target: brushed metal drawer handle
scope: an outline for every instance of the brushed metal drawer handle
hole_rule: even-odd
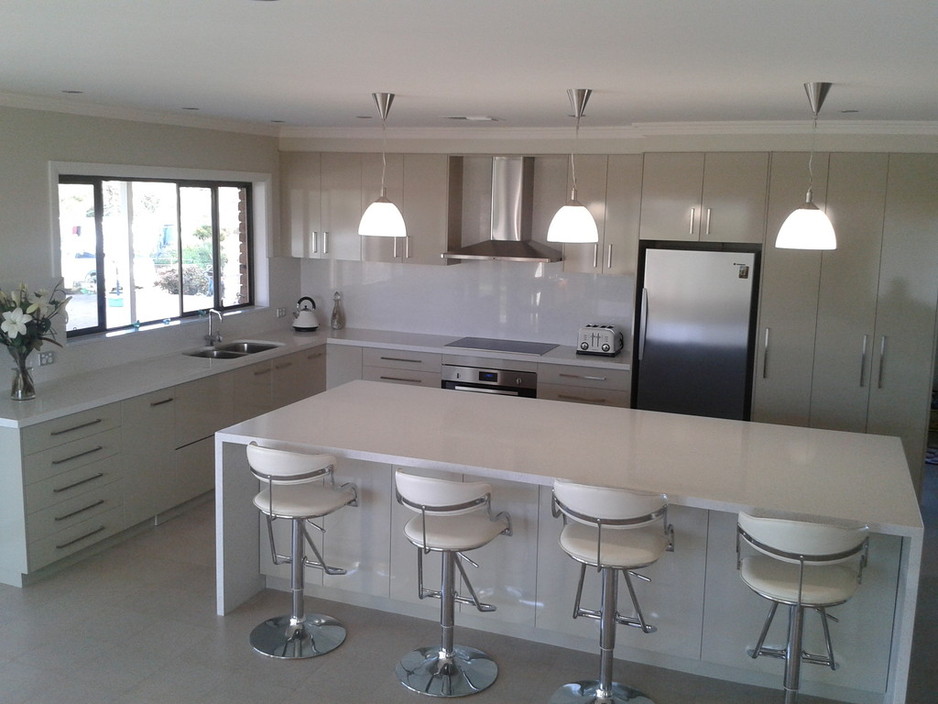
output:
[[[150,407],[155,407],[170,403],[174,401],[174,397],[170,397],[159,401],[155,401],[150,403]]]
[[[600,376],[582,375],[567,373],[559,373],[558,376],[560,377],[567,378],[580,379],[594,381],[606,381],[608,377]]]
[[[378,358],[384,361],[402,362],[407,363],[422,364],[423,362],[418,359],[413,359],[390,357],[386,357],[382,356]]]
[[[95,453],[103,449],[103,446],[99,445],[93,448],[62,459],[52,460],[51,463],[53,466],[65,463],[73,460],[79,458]]]
[[[265,368],[267,369],[258,370],[253,372],[253,376],[258,376],[267,374],[271,372],[271,368]]]
[[[53,488],[53,493],[61,493],[103,477],[105,473],[100,472],[63,487],[57,488]]]
[[[96,529],[65,543],[55,545],[56,549],[64,549],[103,531],[107,528],[103,525]]]
[[[422,384],[424,382],[420,379],[416,379],[399,377],[383,376],[383,375],[378,378],[384,381],[394,381],[401,382],[418,384]]]
[[[610,402],[606,398],[593,399],[582,397],[566,395],[567,394],[558,394],[558,398],[562,400],[569,401],[601,405],[605,405]]]
[[[97,418],[97,419],[65,429],[53,431],[50,432],[50,436],[56,436],[71,432],[77,430],[92,426],[97,424],[103,422],[103,418]]]
[[[64,515],[54,517],[55,522],[66,520],[84,512],[106,503],[105,499],[100,499],[93,503]]]
[[[293,362],[287,362],[277,365],[275,365],[275,369],[279,370],[288,368],[289,367],[293,365]]]
[[[323,352],[318,352],[309,354],[306,358],[309,360],[315,359],[319,358],[323,356]]]

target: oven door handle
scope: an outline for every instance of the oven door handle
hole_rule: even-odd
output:
[[[452,390],[479,393],[483,393],[499,395],[514,396],[519,396],[519,392],[513,390],[499,389],[493,389],[469,386],[456,384],[450,387]]]

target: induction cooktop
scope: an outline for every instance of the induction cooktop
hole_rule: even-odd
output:
[[[444,346],[521,354],[542,355],[557,347],[558,344],[537,342],[509,340],[477,337],[463,337],[447,344]]]

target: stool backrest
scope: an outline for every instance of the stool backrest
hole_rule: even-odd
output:
[[[416,475],[397,470],[395,474],[395,481],[398,500],[404,506],[416,512],[434,515],[454,515],[468,513],[488,506],[492,492],[492,486],[485,482],[463,482]]]
[[[666,495],[659,493],[640,492],[618,488],[591,486],[557,479],[553,486],[553,498],[555,507],[571,520],[590,525],[602,524],[604,528],[629,529],[644,526],[659,520],[665,515],[668,503]]]
[[[869,528],[861,524],[827,524],[808,521],[794,520],[765,515],[755,515],[743,512],[738,515],[738,535],[759,552],[782,561],[798,564],[836,564],[850,559],[867,547]]]
[[[336,463],[335,456],[324,454],[309,454],[278,449],[262,447],[252,443],[246,449],[248,461],[252,472],[258,479],[274,484],[298,483],[318,480],[330,474]]]

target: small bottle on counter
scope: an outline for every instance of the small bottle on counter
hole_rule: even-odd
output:
[[[339,291],[336,291],[333,297],[334,303],[331,316],[331,328],[335,330],[343,329],[345,325],[345,316],[341,301],[341,295]]]

